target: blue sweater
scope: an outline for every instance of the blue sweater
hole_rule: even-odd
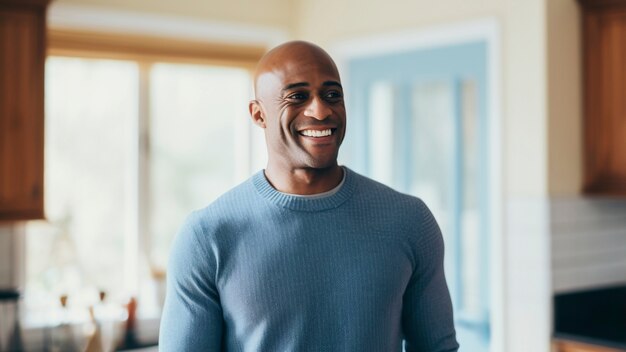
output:
[[[443,241],[438,225],[426,205],[417,198],[402,194],[345,168],[345,183],[336,193],[326,197],[309,199],[278,192],[269,184],[262,171],[228,192],[207,207],[190,215],[177,235],[172,248],[167,274],[167,295],[161,322],[159,348],[160,352],[181,351],[316,351],[368,351],[385,352],[402,351],[404,339],[406,351],[457,351],[450,298],[443,271]]]

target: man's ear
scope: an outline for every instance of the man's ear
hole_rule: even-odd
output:
[[[256,100],[251,100],[249,104],[249,110],[253,123],[262,128],[266,128],[266,123],[264,115],[261,108],[260,103]]]

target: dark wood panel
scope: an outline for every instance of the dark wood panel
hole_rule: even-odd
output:
[[[0,72],[0,220],[15,220],[43,218],[43,210],[44,122],[44,76],[45,54],[45,7],[37,6],[35,1],[24,2],[21,7],[11,1],[0,0]]]
[[[587,9],[600,8],[617,8],[621,7],[626,6],[626,0],[579,0],[580,4]]]
[[[626,0],[622,6],[596,7],[585,9],[583,21],[584,29],[584,88],[585,105],[584,112],[585,170],[584,189],[586,193],[609,195],[626,195]]]

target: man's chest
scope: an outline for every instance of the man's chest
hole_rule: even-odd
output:
[[[311,227],[312,223],[298,222],[270,229],[262,228],[238,234],[225,252],[221,253],[217,276],[217,284],[225,316],[232,316],[234,320],[255,322],[280,317],[311,319],[316,317],[322,320],[334,317],[341,312],[353,315],[387,314],[389,310],[401,310],[402,296],[412,274],[414,262],[409,243],[392,234],[365,227],[359,229],[334,227],[330,224]]]

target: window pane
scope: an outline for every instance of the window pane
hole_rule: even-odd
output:
[[[248,71],[242,69],[172,64],[158,64],[153,66],[151,76],[150,169],[149,232],[151,236],[151,262],[159,268],[165,268],[172,239],[187,214],[191,211],[205,206],[227,190],[248,176],[249,136],[250,119],[247,110],[251,84]]]
[[[370,144],[370,177],[378,181],[389,185],[393,184],[393,173],[394,167],[393,163],[394,121],[394,88],[392,84],[388,82],[376,82],[370,88],[369,113],[369,133],[368,140]]]
[[[26,286],[27,302],[40,307],[58,303],[58,296],[63,293],[70,294],[70,302],[81,304],[81,296],[87,290],[104,289],[113,297],[125,294],[123,284],[123,251],[128,208],[126,200],[129,184],[128,175],[129,155],[137,109],[138,66],[133,62],[52,57],[46,62],[45,209],[49,222],[30,222],[27,226],[27,281]]]
[[[420,197],[426,202],[438,221],[444,236],[450,236],[453,228],[452,199],[455,195],[452,189],[453,182],[455,153],[454,149],[455,141],[454,99],[451,85],[446,82],[434,81],[416,84],[413,92],[412,149],[413,155],[411,193]]]
[[[444,80],[421,82],[414,85],[412,105],[412,148],[411,193],[423,199],[434,215],[441,229],[446,246],[445,270],[449,278],[448,282],[454,303],[456,293],[458,289],[455,278],[458,274],[455,253],[457,244],[456,227],[458,226],[454,208],[459,196],[455,191],[455,163],[456,157],[455,144],[455,104],[453,87],[449,82]]]

